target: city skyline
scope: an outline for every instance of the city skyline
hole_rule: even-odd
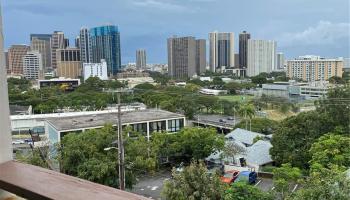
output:
[[[344,0],[331,1],[327,0],[306,2],[298,0],[285,2],[273,0],[261,2],[252,0],[245,2],[233,2],[226,0],[217,1],[209,0],[192,0],[188,1],[172,0],[149,0],[143,1],[137,0],[123,1],[119,0],[115,1],[105,0],[101,3],[92,3],[87,6],[81,7],[82,1],[69,2],[68,9],[66,0],[57,2],[37,0],[38,1],[29,0],[25,1],[12,1],[4,2],[4,24],[8,26],[5,30],[5,48],[8,49],[10,45],[25,43],[29,45],[29,34],[34,33],[51,33],[56,30],[63,31],[73,45],[73,41],[79,33],[80,28],[84,26],[91,27],[99,26],[109,22],[118,26],[121,33],[122,63],[135,62],[135,50],[140,48],[147,49],[149,63],[166,63],[167,58],[166,51],[166,38],[176,35],[181,36],[190,35],[194,37],[208,40],[208,33],[217,30],[221,32],[233,32],[237,35],[244,30],[252,34],[253,39],[275,40],[278,44],[277,52],[284,52],[287,58],[294,58],[300,55],[312,54],[327,57],[349,57],[349,10],[348,1]],[[238,37],[235,37],[235,53],[238,53]],[[220,10],[221,18],[215,17],[215,11]],[[240,19],[239,15],[245,15],[244,20]],[[67,15],[61,16],[62,9]],[[96,10],[104,10],[104,12],[93,12]],[[171,21],[173,26],[168,26]],[[87,11],[92,15],[86,15]],[[228,11],[233,9],[234,13]],[[301,2],[304,6],[300,7]],[[246,14],[247,10],[250,14]]]

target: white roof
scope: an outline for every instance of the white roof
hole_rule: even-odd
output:
[[[269,141],[259,140],[251,146],[247,148],[247,158],[246,156],[247,163],[251,164],[255,164],[260,166],[265,164],[273,162],[273,161],[269,152],[272,145]]]
[[[244,144],[248,145],[252,145],[253,143],[254,137],[255,139],[258,135],[259,136],[263,137],[266,136],[260,133],[250,131],[243,129],[238,128],[236,129],[225,136],[225,138],[229,140],[232,139],[236,141],[242,142]]]

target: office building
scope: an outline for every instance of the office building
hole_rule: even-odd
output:
[[[167,42],[168,52],[168,72],[171,77],[178,79],[182,79],[186,78],[191,77],[196,74],[196,42],[194,37],[171,37],[173,38],[168,38]]]
[[[263,72],[269,73],[273,71],[275,69],[276,61],[276,47],[277,45],[275,41],[267,40],[255,40],[249,39],[248,42],[248,50],[247,59],[248,57],[247,66],[247,76],[251,76],[250,77],[258,75]]]
[[[206,58],[206,40],[204,39],[197,39],[196,42],[196,73],[198,76],[206,71],[206,63],[207,65]]]
[[[42,60],[43,70],[46,72],[50,70],[51,68],[51,39],[52,35],[50,34],[31,34],[30,37],[31,44],[30,47],[32,51],[37,51],[41,54],[42,58]]]
[[[247,63],[248,57],[247,59],[248,51],[248,41],[250,38],[250,34],[245,31],[243,31],[243,32],[239,34],[239,68],[243,69],[246,68],[247,68]]]
[[[285,63],[285,58],[283,53],[277,53],[277,59],[276,70],[280,70],[284,69]]]
[[[90,45],[89,40],[90,42],[89,34],[89,30],[86,28],[82,28],[80,29],[79,40],[79,46],[81,55],[81,59],[82,63],[89,63],[91,62],[90,47],[89,47]]]
[[[78,35],[75,39],[75,46],[76,48],[80,48],[80,38]]]
[[[63,49],[67,47],[66,44],[66,39],[64,37],[64,33],[60,31],[56,31],[52,34],[51,43],[51,64],[53,69],[56,69],[57,67],[57,52],[55,52],[59,49]]]
[[[16,75],[22,75],[23,73],[23,58],[27,53],[30,49],[30,47],[26,45],[12,45],[9,49],[8,51],[9,67],[11,74]]]
[[[239,57],[240,57],[239,53],[235,53],[234,56],[235,61],[234,59],[235,63],[234,61],[234,66],[235,68],[239,68],[240,64],[240,60]]]
[[[209,34],[209,46],[210,50],[209,55],[210,56],[209,60],[210,70],[214,72],[217,71],[223,71],[223,69],[227,68],[234,67],[234,35],[233,33],[213,32]]]
[[[301,56],[296,59],[287,61],[287,77],[294,79],[300,79],[304,81],[310,81],[327,80],[331,77],[335,76],[342,77],[343,63],[343,58],[329,59],[323,58],[319,56],[313,56],[309,55],[307,56]]]
[[[144,49],[138,49],[136,52],[136,68],[139,69],[145,69],[146,67],[146,50]]]
[[[90,62],[97,63],[101,61],[101,59],[105,59],[107,63],[108,71],[108,76],[113,76],[117,74],[121,69],[121,60],[120,37],[120,33],[117,26],[108,25],[110,26],[104,26],[92,28],[89,32],[90,36],[90,51],[92,59]]]
[[[350,58],[344,58],[343,61],[343,71],[348,72],[350,72]]]
[[[84,81],[91,77],[97,77],[101,79],[102,80],[108,80],[107,65],[106,61],[102,59],[101,62],[102,63],[83,63],[83,73]]]
[[[80,77],[82,74],[81,65],[82,67],[80,56],[80,49],[76,48],[67,48],[65,49],[58,49],[56,50],[57,56],[56,54],[57,60],[57,76],[59,77],[72,78],[72,79]]]
[[[40,51],[28,51],[24,57],[23,58],[23,75],[26,79],[30,79],[35,80],[43,78],[43,70],[42,55],[38,52]]]
[[[175,133],[181,130],[186,124],[186,120],[184,115],[170,112],[162,110],[144,109],[146,110],[139,110],[126,112],[122,110],[122,125],[124,129],[127,125],[131,127],[133,131],[137,132],[145,136],[149,140],[154,132],[159,132],[166,131],[170,133]],[[73,134],[86,131],[86,130],[102,128],[106,124],[112,124],[113,128],[117,126],[117,122],[116,117],[117,113],[115,111],[113,112],[74,116],[63,116],[59,118],[50,118],[46,120],[45,125],[45,130],[51,143],[55,143],[60,142],[63,137],[68,134]]]

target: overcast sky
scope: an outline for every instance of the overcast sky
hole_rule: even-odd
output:
[[[329,57],[349,57],[350,51],[350,27],[349,0],[2,0],[5,38],[5,49],[14,44],[29,44],[29,33],[51,33],[55,30],[61,30],[71,39],[70,44],[74,45],[74,39],[82,26],[93,27],[111,23],[119,26],[121,34],[122,63],[135,62],[135,49],[142,48],[147,49],[148,63],[167,62],[166,38],[173,35],[182,36],[190,35],[199,38],[208,38],[208,33],[215,30],[235,33],[236,52],[238,52],[238,35],[241,31],[245,30],[251,33],[251,38],[277,40],[278,51],[285,53],[289,59],[300,55],[311,54]]]

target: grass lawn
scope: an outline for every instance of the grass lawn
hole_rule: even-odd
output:
[[[253,99],[254,97],[255,96],[245,95],[227,95],[223,96],[218,96],[219,99],[225,100],[233,102],[235,102],[239,101],[239,102],[243,101],[247,102]],[[244,98],[244,100],[241,99]]]

